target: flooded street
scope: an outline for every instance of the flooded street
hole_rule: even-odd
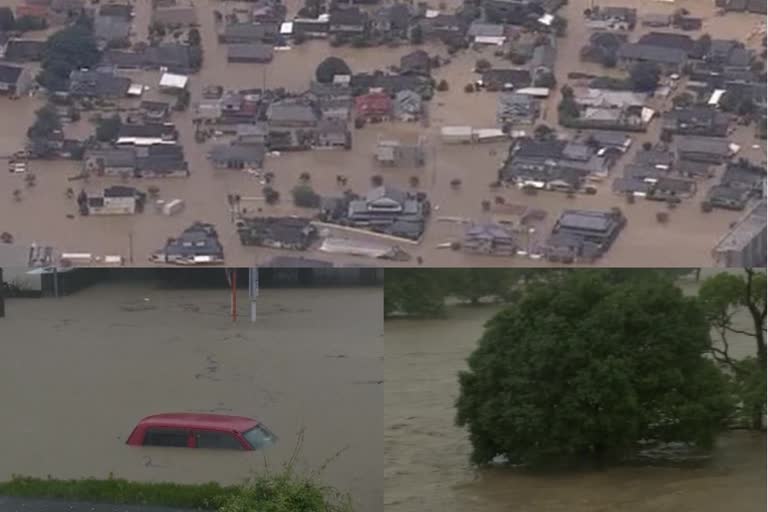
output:
[[[0,320],[0,398],[4,411],[0,435],[0,482],[16,474],[56,478],[115,477],[145,481],[238,483],[252,472],[264,471],[265,459],[276,471],[289,459],[303,430],[303,442],[295,470],[304,473],[322,470],[320,479],[351,495],[357,511],[382,511],[382,415],[381,366],[382,294],[378,288],[263,290],[258,302],[258,322],[252,325],[248,320],[247,293],[240,293],[240,320],[234,325],[229,316],[228,290],[167,290],[148,282],[114,282],[101,284],[62,299],[17,299],[6,302],[6,318]],[[278,444],[264,451],[251,452],[130,447],[124,443],[140,418],[160,412],[209,412],[253,417],[261,420],[279,436]]]
[[[537,475],[501,470],[477,470],[468,463],[471,449],[466,432],[454,425],[454,402],[459,393],[457,373],[466,367],[465,360],[476,346],[485,322],[497,311],[497,307],[450,307],[446,320],[394,320],[385,322],[385,448],[385,504],[387,512],[419,512],[424,510],[496,512],[674,512],[682,511],[717,512],[728,510],[739,512],[765,512],[766,473],[765,434],[736,431],[720,436],[711,462],[698,468],[653,467],[619,467],[600,472],[583,472]],[[755,353],[752,341],[734,338],[730,344],[737,358]]]
[[[310,172],[314,189],[324,195],[341,194],[335,178],[341,168],[349,178],[348,187],[360,193],[369,189],[371,176],[382,175],[387,184],[408,188],[411,175],[419,177],[420,185],[438,208],[436,215],[488,220],[481,201],[503,195],[506,202],[534,206],[548,211],[547,223],[552,223],[564,207],[607,209],[619,205],[629,216],[629,225],[600,264],[608,266],[675,265],[710,265],[712,247],[741,213],[719,210],[703,216],[699,204],[710,184],[700,183],[698,195],[671,212],[669,224],[659,225],[655,214],[667,206],[642,200],[631,206],[610,191],[610,183],[601,183],[598,195],[569,198],[555,192],[529,196],[516,189],[489,190],[508,146],[503,143],[469,146],[445,146],[437,139],[441,125],[470,124],[476,127],[494,127],[497,93],[465,94],[462,86],[478,77],[471,71],[479,57],[507,67],[488,47],[480,52],[470,50],[454,55],[451,63],[436,70],[434,78],[449,80],[450,91],[437,94],[430,105],[431,126],[424,128],[418,123],[386,123],[353,131],[353,151],[317,151],[290,153],[266,159],[265,170],[275,172],[275,187],[283,196],[280,204],[273,206],[250,202],[248,209],[262,208],[264,214],[309,214],[291,206],[290,191],[301,173]],[[275,250],[241,246],[231,221],[226,198],[230,192],[246,197],[260,197],[262,185],[248,174],[213,169],[205,156],[216,139],[200,145],[194,141],[194,107],[205,85],[220,84],[226,88],[283,87],[292,91],[306,91],[317,64],[328,55],[338,55],[347,61],[354,72],[382,69],[399,63],[400,56],[413,50],[411,46],[360,49],[331,47],[326,41],[312,41],[287,51],[276,51],[274,61],[267,65],[226,63],[226,47],[217,43],[213,9],[228,11],[238,2],[196,1],[205,57],[203,69],[191,79],[192,107],[188,112],[173,114],[193,174],[187,179],[132,181],[137,187],[159,186],[161,198],[186,200],[186,210],[172,218],[155,213],[152,208],[135,217],[78,217],[75,202],[65,196],[67,187],[82,187],[84,183],[66,180],[79,172],[79,162],[34,162],[30,169],[38,176],[35,188],[24,188],[23,176],[0,172],[0,230],[12,232],[20,243],[38,242],[54,245],[61,251],[134,256],[134,265],[145,264],[148,255],[197,219],[217,225],[227,259],[234,264],[264,263],[277,254]],[[526,259],[485,257],[435,249],[438,244],[463,238],[464,226],[432,220],[421,245],[404,247],[414,256],[421,256],[426,265],[452,266],[546,265]],[[714,18],[711,0],[683,0],[674,4],[627,0],[606,0],[600,5],[631,5],[638,8],[638,17],[648,12],[670,12],[682,6],[705,18],[703,29],[714,37],[739,39],[761,19],[756,15],[736,14]],[[599,67],[579,62],[578,51],[588,37],[581,15],[589,0],[572,0],[559,13],[570,18],[568,37],[558,40],[557,83],[564,84],[569,71],[597,72]],[[373,161],[373,151],[379,138],[410,138],[418,134],[426,135],[428,149],[426,166],[419,169],[381,169]],[[0,158],[20,148],[43,98],[26,98],[16,101],[0,98],[0,111],[7,122],[0,123]],[[740,155],[763,161],[766,144],[753,138],[753,127],[740,127],[732,138],[743,147]],[[135,1],[134,41],[146,37],[151,1]],[[157,91],[159,72],[133,74],[134,79],[151,87],[144,99],[163,98]],[[122,182],[118,179],[92,178],[86,186],[90,191]],[[548,102],[544,122],[554,125],[559,91]],[[655,121],[649,133],[636,137],[635,149],[646,140],[657,140],[659,121]],[[374,260],[334,256],[339,263],[385,264]],[[448,56],[445,48],[437,43],[423,46],[429,53]],[[289,17],[298,11],[300,0],[288,0]],[[21,202],[12,201],[11,192],[17,188],[24,191]],[[456,177],[464,183],[459,191],[449,185]],[[72,131],[90,130],[83,120]],[[450,9],[460,4],[459,0],[443,2]],[[639,26],[632,37],[636,38],[647,28]],[[328,257],[311,250],[307,257]]]

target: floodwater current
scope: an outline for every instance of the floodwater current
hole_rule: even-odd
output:
[[[378,288],[264,290],[259,298],[257,323],[249,324],[247,295],[241,292],[238,323],[230,320],[228,290],[168,290],[146,283],[109,282],[60,299],[8,299],[5,318],[0,319],[0,482],[16,474],[56,478],[117,477],[146,481],[238,483],[253,472],[263,471],[265,463],[278,471],[302,442],[295,468],[300,473],[319,472],[320,480],[350,494],[358,511],[382,511],[382,412],[381,367],[382,295]],[[130,447],[124,443],[140,417],[162,412],[208,412],[259,418],[280,437],[277,444],[262,452],[251,452]]]

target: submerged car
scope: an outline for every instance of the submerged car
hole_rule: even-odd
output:
[[[241,450],[248,451],[258,450],[273,444],[278,438],[258,420],[245,417],[226,415],[190,413],[166,413],[149,416],[140,420],[127,440],[127,444],[133,446],[152,446]]]

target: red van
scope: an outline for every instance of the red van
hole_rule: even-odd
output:
[[[277,437],[261,423],[251,418],[227,415],[188,413],[166,413],[149,416],[140,420],[127,440],[127,444],[133,446],[153,446],[199,448],[246,450],[248,451],[257,450],[273,444]]]

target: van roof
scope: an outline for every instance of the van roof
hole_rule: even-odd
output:
[[[140,424],[152,427],[201,428],[215,430],[234,430],[242,432],[253,428],[259,425],[260,421],[250,418],[238,416],[198,413],[164,413],[146,417],[141,420]]]

